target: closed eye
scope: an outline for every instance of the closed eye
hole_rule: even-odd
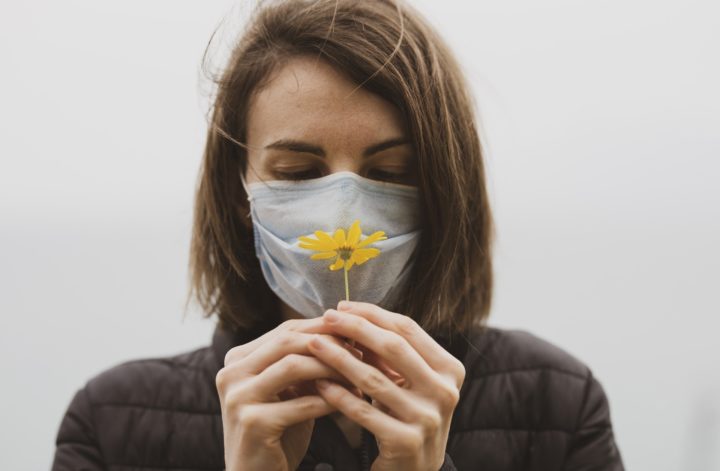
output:
[[[401,183],[407,183],[407,180],[411,177],[411,173],[407,171],[398,172],[390,171],[379,169],[371,169],[368,173],[368,178],[385,181]]]
[[[405,184],[412,184],[413,176],[412,172],[406,169],[399,169],[399,171],[390,171],[386,169],[373,168],[368,171],[366,177],[370,179],[389,182]],[[273,170],[273,177],[280,180],[287,180],[294,181],[305,180],[323,177],[323,172],[317,168],[310,168],[293,171],[289,171]]]
[[[275,178],[282,180],[303,180],[315,178],[318,178],[322,176],[321,172],[316,168],[315,168],[291,172],[287,171],[273,171]]]

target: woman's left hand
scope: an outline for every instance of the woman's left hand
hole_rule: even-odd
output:
[[[443,348],[410,317],[385,310],[374,304],[350,301],[350,309],[343,311],[327,310],[324,316],[328,331],[353,340],[375,354],[384,365],[380,369],[357,358],[345,349],[324,339],[319,335],[309,343],[310,350],[319,359],[339,372],[373,399],[372,405],[354,395],[344,387],[334,382],[317,380],[318,390],[323,398],[350,419],[372,432],[378,443],[379,456],[372,465],[372,470],[417,471],[422,470],[437,471],[443,463],[452,414],[459,400],[459,392],[465,377],[465,369],[462,363]],[[398,372],[394,380],[388,374],[394,372]]]

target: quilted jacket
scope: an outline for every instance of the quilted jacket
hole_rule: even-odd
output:
[[[442,471],[467,470],[488,471],[623,470],[623,463],[613,435],[608,402],[602,386],[585,365],[561,349],[525,331],[486,327],[458,340],[435,337],[441,345],[465,364],[466,375],[452,421]],[[259,336],[262,332],[229,332],[217,326],[210,345],[174,356],[126,361],[91,378],[73,397],[59,426],[52,470],[57,471],[170,471],[207,471],[224,469],[223,430],[215,377],[229,349]],[[377,455],[377,446],[371,433],[363,428],[363,443],[358,453],[353,450],[333,420],[327,416],[317,419],[307,453],[298,469],[302,471],[367,471]]]

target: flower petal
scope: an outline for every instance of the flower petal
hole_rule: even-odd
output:
[[[349,271],[355,262],[354,258],[351,256],[349,260],[346,262],[345,269]]]
[[[359,242],[356,246],[356,248],[361,248],[378,241],[382,240],[386,240],[387,238],[384,231],[377,231],[363,240]]]
[[[348,246],[353,247],[358,243],[361,236],[360,220],[355,220],[351,226],[348,232],[347,243]]]
[[[319,245],[320,243],[321,242],[316,239],[304,236],[301,236],[297,239],[302,243],[303,243],[307,245]]]
[[[335,242],[333,238],[326,232],[318,230],[314,232],[315,236],[321,241],[328,244],[334,244]]]
[[[345,245],[346,242],[345,233],[344,229],[340,228],[338,228],[335,232],[333,237],[336,244],[339,246]]]
[[[330,265],[329,268],[334,271],[339,269],[343,267],[344,263],[344,260],[340,257],[338,257],[334,264]]]
[[[300,248],[310,249],[313,250],[319,250],[317,244],[310,244],[301,242],[297,244]]]
[[[331,251],[336,249],[337,247],[333,239],[327,234],[320,231],[316,231],[315,235],[324,234],[319,236],[318,235],[318,239],[314,239],[307,236],[301,236],[297,239],[301,242],[298,245],[303,248],[319,251]]]
[[[334,250],[334,248],[330,248],[325,245],[316,243],[309,244],[307,243],[301,242],[297,245],[301,248],[318,251],[322,251],[322,252]]]
[[[335,251],[329,251],[327,252],[321,252],[311,255],[310,258],[314,260],[327,259],[337,256],[337,252]]]
[[[380,250],[376,248],[360,248],[362,249],[357,249],[353,252],[353,256],[357,259],[370,259],[375,257],[380,254]]]

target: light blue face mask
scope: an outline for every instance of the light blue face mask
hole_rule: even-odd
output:
[[[331,271],[328,267],[335,260],[312,260],[309,256],[316,252],[298,247],[298,236],[312,236],[317,229],[333,234],[337,228],[348,229],[354,220],[359,219],[364,238],[376,231],[383,230],[388,239],[370,244],[381,251],[378,256],[360,265],[355,265],[348,271],[350,300],[369,302],[391,310],[406,287],[413,264],[413,254],[420,237],[419,192],[417,187],[368,179],[348,171],[340,171],[319,178],[296,181],[280,180],[246,183],[241,174],[241,180],[247,192],[253,226],[255,249],[266,283],[281,300],[307,318],[320,317],[327,308],[336,308],[338,302],[346,297],[343,270]]]

